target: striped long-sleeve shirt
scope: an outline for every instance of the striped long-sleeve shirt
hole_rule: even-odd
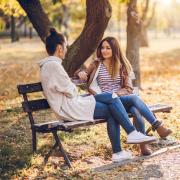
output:
[[[116,78],[112,79],[110,74],[109,73],[107,69],[102,62],[100,65],[99,73],[97,77],[97,81],[100,88],[102,92],[107,92],[111,93],[113,92],[117,93],[117,92],[120,88],[121,78],[119,74]]]

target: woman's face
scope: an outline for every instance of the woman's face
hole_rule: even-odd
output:
[[[64,59],[67,52],[67,41],[65,41],[62,47],[62,45],[58,45],[60,46],[59,51],[59,57],[62,59]]]
[[[102,44],[101,49],[101,53],[104,59],[111,59],[112,57],[112,50],[109,43],[106,41],[105,40]]]

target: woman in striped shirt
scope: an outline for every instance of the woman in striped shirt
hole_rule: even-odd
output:
[[[156,119],[152,112],[151,112],[147,106],[137,95],[133,94],[132,82],[130,76],[131,71],[132,73],[132,68],[129,62],[126,57],[122,53],[118,41],[113,37],[107,37],[103,39],[97,49],[97,57],[98,59],[93,62],[86,70],[80,70],[76,72],[76,73],[80,79],[88,81],[88,88],[90,93],[94,94],[98,94],[104,92],[113,92],[117,94],[127,112],[131,112],[134,117],[135,117],[135,121],[136,129],[141,132],[145,134],[145,127],[144,122],[142,116],[151,124],[154,130],[156,130],[160,137],[167,137],[172,131],[164,127],[160,121]],[[141,144],[140,147],[142,155],[149,155],[152,153],[149,149],[146,144]]]

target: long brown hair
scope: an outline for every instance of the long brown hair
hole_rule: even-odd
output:
[[[118,76],[120,72],[120,68],[122,68],[124,72],[124,69],[126,73],[129,74],[132,69],[131,65],[127,58],[123,55],[118,42],[114,37],[105,37],[100,43],[97,49],[96,55],[97,53],[97,58],[98,58],[103,61],[104,59],[101,52],[103,42],[106,41],[107,41],[110,46],[112,50],[112,63],[110,69],[110,74],[113,79]]]

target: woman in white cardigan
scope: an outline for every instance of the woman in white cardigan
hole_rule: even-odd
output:
[[[50,31],[50,35],[46,39],[46,49],[49,56],[40,62],[40,76],[44,94],[51,108],[61,119],[66,120],[92,120],[100,118],[103,118],[107,120],[107,128],[109,137],[112,145],[113,153],[112,158],[113,162],[118,162],[132,157],[130,152],[122,151],[120,144],[120,140],[119,125],[121,125],[124,129],[128,135],[127,138],[127,143],[135,144],[152,142],[156,138],[144,135],[141,133],[136,131],[129,119],[128,116],[116,94],[108,93],[99,94],[94,96],[92,95],[84,97],[80,96],[75,85],[71,81],[68,75],[64,69],[61,63],[65,56],[67,50],[66,47],[66,41],[63,35],[57,33],[55,29],[51,28]]]

